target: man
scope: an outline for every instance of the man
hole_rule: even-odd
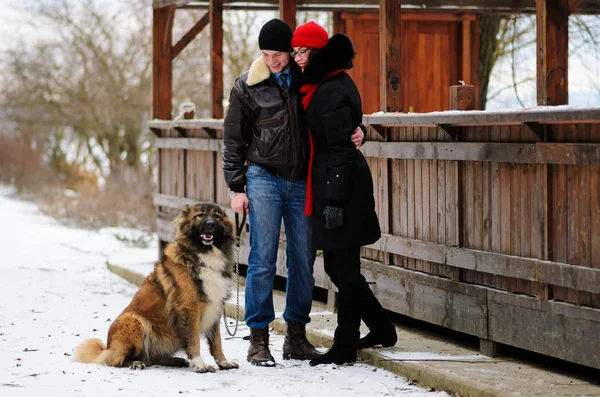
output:
[[[309,321],[312,302],[314,251],[311,239],[311,218],[304,215],[310,147],[299,96],[299,79],[302,71],[290,58],[292,31],[286,23],[278,19],[272,19],[262,27],[258,39],[261,57],[252,64],[249,70],[237,79],[230,95],[229,106],[224,123],[223,167],[225,179],[230,190],[231,206],[238,213],[248,212],[250,228],[250,250],[246,280],[245,305],[245,320],[250,329],[250,346],[247,359],[252,365],[275,366],[275,361],[269,350],[268,324],[275,319],[272,292],[275,273],[281,221],[283,219],[286,238],[287,273],[286,304],[283,316],[288,326],[283,348],[283,359],[315,359],[321,354],[306,339],[305,326]],[[353,142],[361,142],[364,135],[361,131],[353,136]]]

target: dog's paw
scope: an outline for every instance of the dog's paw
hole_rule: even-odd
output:
[[[216,362],[219,368],[219,369],[224,370],[234,369],[239,368],[239,366],[236,362],[227,360],[221,360],[223,361],[218,361]]]
[[[146,369],[146,365],[141,361],[134,361],[130,363],[129,368],[133,370],[142,370]]]
[[[216,368],[207,364],[203,361],[201,357],[196,357],[191,360],[191,363],[196,372],[199,373],[216,372]]]
[[[203,367],[198,366],[194,366],[196,374],[197,373],[205,373],[209,372],[213,373],[216,372],[216,368],[212,366],[208,365],[205,364]]]

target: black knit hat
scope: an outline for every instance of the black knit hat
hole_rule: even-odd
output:
[[[275,51],[288,52],[292,51],[291,45],[292,35],[293,35],[289,25],[280,19],[273,19],[264,24],[260,31],[258,39],[260,50],[271,50]]]

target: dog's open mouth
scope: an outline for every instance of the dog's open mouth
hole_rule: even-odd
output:
[[[212,234],[201,234],[200,236],[203,244],[208,245],[212,245],[213,243],[214,235]]]

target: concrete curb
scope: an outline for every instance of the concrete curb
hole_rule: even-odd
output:
[[[412,381],[422,387],[445,391],[450,394],[465,397],[506,397],[506,391],[500,390],[487,384],[483,384],[475,379],[458,375],[450,371],[444,371],[422,364],[393,360],[379,354],[376,349],[365,349],[359,351],[359,358],[360,362],[381,368]],[[108,269],[113,273],[138,286],[142,283],[146,276],[130,269],[115,264],[107,264]],[[308,325],[307,330],[307,339],[315,346],[331,347],[333,341],[333,337],[312,329]],[[276,319],[269,325],[274,331],[283,334],[287,331],[284,319]],[[227,302],[225,306],[225,314],[235,320],[236,314],[236,304]],[[239,312],[239,319],[243,324],[244,314],[244,308],[240,305]],[[515,395],[524,396],[520,393]]]

